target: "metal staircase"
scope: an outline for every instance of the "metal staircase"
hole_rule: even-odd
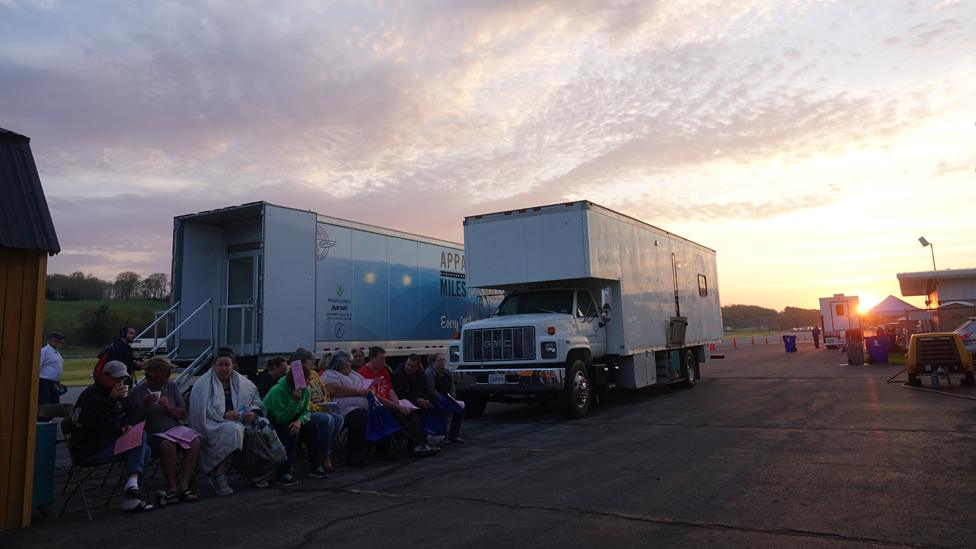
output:
[[[212,298],[205,301],[189,314],[181,319],[181,302],[177,302],[164,311],[157,312],[155,320],[139,333],[135,339],[141,338],[152,330],[155,345],[145,354],[151,356],[156,355],[161,349],[165,351],[165,356],[178,366],[178,375],[174,380],[181,392],[187,391],[193,378],[209,364],[216,350],[216,341],[214,325],[214,307]],[[180,330],[198,315],[206,315],[209,332],[209,337],[202,350],[192,349],[181,354],[182,343]],[[160,328],[163,328],[164,336],[159,337]],[[170,331],[169,326],[176,324]]]

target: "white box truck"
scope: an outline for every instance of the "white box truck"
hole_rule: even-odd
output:
[[[391,357],[442,352],[463,324],[487,314],[492,307],[467,287],[464,250],[460,244],[260,202],[175,217],[174,224],[172,281],[174,306],[168,314],[170,324],[179,326],[167,344],[172,357],[204,365],[217,346],[234,348],[244,371],[253,371],[263,356],[289,354],[300,346],[321,353],[354,347],[382,346]]]
[[[586,201],[573,202],[467,217],[464,222],[469,287],[503,290],[506,296],[490,318],[464,324],[460,340],[450,345],[449,360],[468,415],[480,416],[489,400],[509,401],[542,397],[560,397],[569,417],[585,416],[598,390],[613,388],[635,389],[656,384],[674,384],[691,387],[701,374],[700,365],[709,358],[708,345],[723,338],[715,251],[643,222]]]
[[[846,296],[842,293],[829,297],[819,298],[821,322],[825,346],[829,349],[834,349],[845,344],[846,340],[846,331],[852,329],[861,329],[861,320],[859,312],[859,298],[855,296]]]

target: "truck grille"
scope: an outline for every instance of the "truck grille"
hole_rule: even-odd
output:
[[[953,372],[957,372],[961,365],[961,360],[958,354],[954,339],[950,337],[921,338],[918,343],[918,364],[922,366],[924,371],[934,371],[940,366]]]
[[[535,327],[516,327],[512,328],[478,329],[465,331],[463,342],[463,361],[470,361],[534,360],[535,356]]]

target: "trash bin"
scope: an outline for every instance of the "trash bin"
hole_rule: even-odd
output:
[[[785,351],[789,353],[797,352],[797,348],[796,344],[797,336],[793,335],[783,335],[782,338],[784,343]]]
[[[847,349],[848,365],[864,365],[864,355],[865,357],[863,342],[861,341],[847,341]]]
[[[872,364],[882,364],[888,362],[888,344],[889,340],[886,335],[882,335],[865,338],[868,355]]]
[[[56,440],[58,424],[51,422],[36,422],[35,457],[33,479],[32,506],[46,511],[50,509],[53,503],[56,447]]]

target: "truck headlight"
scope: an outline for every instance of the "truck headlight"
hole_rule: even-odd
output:
[[[449,351],[449,362],[454,363],[460,362],[460,350],[459,346],[453,345],[455,346],[450,346]]]
[[[557,346],[556,342],[548,341],[546,342],[542,342],[541,347],[541,357],[544,359],[553,359],[557,358]]]

